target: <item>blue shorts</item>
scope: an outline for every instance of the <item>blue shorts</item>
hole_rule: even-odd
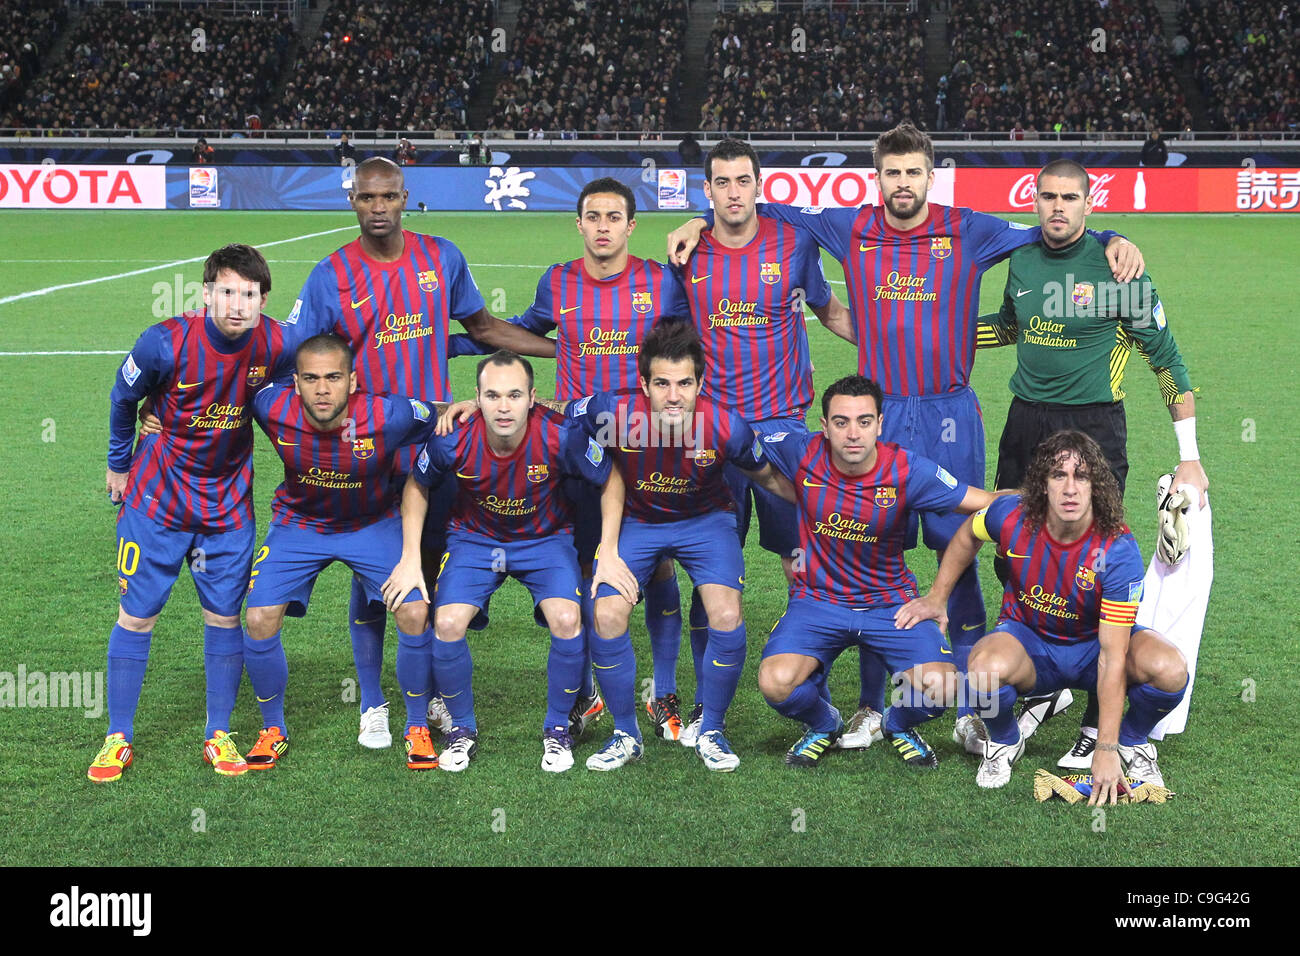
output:
[[[1064,643],[1046,640],[1029,627],[1018,621],[1000,620],[988,633],[1000,631],[1010,634],[1022,645],[1033,663],[1036,674],[1036,684],[1028,694],[1039,695],[1066,688],[1096,691],[1097,667],[1101,641],[1092,640]]]
[[[457,474],[453,471],[445,474],[441,482],[428,488],[428,505],[421,543],[421,549],[426,558],[426,566],[445,552],[449,519],[456,501],[458,490]],[[405,484],[405,476],[401,483]]]
[[[242,606],[257,532],[252,524],[240,529],[221,533],[206,533],[171,529],[124,504],[119,511],[117,522],[118,583],[122,610],[133,617],[148,618],[160,613],[168,600],[182,564],[190,560],[191,573],[202,608],[221,616],[237,616]]]
[[[742,546],[747,538],[751,516],[750,498],[752,493],[754,511],[758,514],[760,548],[783,557],[791,557],[799,547],[798,518],[795,505],[757,485],[742,471],[729,462],[723,470],[736,502],[739,538]],[[751,427],[758,437],[780,433],[807,434],[808,430],[804,420],[795,418],[775,418],[751,423]]]
[[[650,523],[624,518],[619,539],[619,553],[644,591],[661,560],[666,557],[676,559],[687,572],[694,586],[717,584],[743,591],[744,563],[736,528],[736,515],[730,512],[714,512],[703,516],[662,523]],[[617,594],[618,590],[603,582],[597,590],[597,598]]]
[[[886,396],[882,410],[882,440],[898,444],[941,465],[959,481],[977,488],[983,488],[985,481],[985,436],[980,406],[973,390],[968,388],[938,395],[904,397]],[[968,516],[956,512],[941,515],[926,513],[923,519],[923,541],[930,550],[943,550]],[[910,519],[906,548],[916,547],[917,513],[912,512]]]
[[[587,567],[593,564],[601,536],[601,511],[600,500],[603,490],[582,479],[570,476],[565,478],[562,484],[563,492],[572,504],[574,516],[574,542],[580,567]]]
[[[881,655],[890,674],[898,674],[924,663],[954,663],[952,651],[936,622],[924,621],[905,631],[894,626],[894,616],[899,605],[855,609],[812,598],[791,598],[786,611],[778,621],[764,647],[762,655],[763,659],[779,654],[796,654],[816,658],[827,672],[840,653],[849,647],[858,645]]]
[[[382,585],[401,558],[402,546],[401,518],[394,516],[355,531],[328,533],[280,524],[272,524],[254,563],[248,586],[247,607],[287,606],[286,615],[304,617],[317,576],[336,559],[349,566],[360,581],[368,602],[382,602]],[[416,588],[407,596],[406,602],[423,599]]]
[[[448,548],[441,561],[434,600],[435,608],[453,604],[467,604],[481,609],[469,626],[476,631],[486,628],[488,600],[508,576],[520,581],[529,591],[534,601],[534,619],[539,626],[547,627],[539,604],[550,597],[579,602],[581,577],[571,534],[565,532],[546,538],[501,541],[470,532],[451,530],[448,535]]]

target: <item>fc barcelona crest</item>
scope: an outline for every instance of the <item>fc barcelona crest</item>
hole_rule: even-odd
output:
[[[936,237],[931,239],[930,252],[932,258],[939,260],[950,258],[952,252],[951,237]]]
[[[355,458],[359,460],[365,460],[370,458],[375,454],[374,438],[359,438],[354,440],[353,445],[353,453]]]
[[[1080,565],[1075,576],[1075,583],[1078,589],[1082,591],[1089,591],[1094,588],[1096,581],[1096,572],[1091,568]]]
[[[715,463],[716,459],[716,449],[707,449],[701,448],[694,451],[694,460],[696,465],[702,467],[707,467]]]
[[[1094,285],[1090,282],[1077,282],[1074,287],[1072,294],[1072,300],[1075,306],[1086,308],[1091,305],[1094,300]]]
[[[430,270],[417,273],[418,288],[423,292],[429,293],[437,290],[439,285],[438,277],[436,271]]]
[[[632,293],[632,306],[635,312],[639,314],[646,314],[652,311],[653,307],[653,300],[651,291],[641,291]]]
[[[892,486],[877,486],[875,493],[874,503],[877,507],[884,508],[888,508],[895,505],[897,497],[897,489]]]
[[[267,373],[267,366],[250,366],[247,375],[247,383],[250,387],[259,385],[265,380]]]
[[[781,280],[781,266],[780,262],[762,262],[760,270],[760,279],[763,283],[771,285],[778,284]]]
[[[526,476],[527,480],[533,483],[540,483],[548,479],[549,473],[548,464],[530,464],[527,469]]]

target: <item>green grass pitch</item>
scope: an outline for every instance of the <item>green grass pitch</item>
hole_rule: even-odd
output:
[[[928,726],[942,766],[930,775],[914,773],[883,748],[833,754],[813,773],[788,770],[780,758],[800,730],[762,702],[755,676],[761,644],[786,603],[779,567],[750,540],[745,608],[751,646],[729,733],[743,761],[737,774],[709,774],[691,752],[647,736],[647,759],[611,775],[588,773],[580,764],[610,732],[607,717],[578,748],[576,769],[556,777],[539,770],[546,637],[531,621],[523,588],[509,582],[496,599],[491,629],[472,639],[483,750],[469,772],[416,774],[405,769],[399,748],[375,753],[356,746],[356,706],[344,698],[353,669],[346,627],[347,570],[337,565],[322,575],[308,619],[288,622],[290,752],[275,772],[224,780],[203,765],[202,629],[194,590],[184,573],[157,627],[136,727],[137,762],[117,785],[96,788],[84,778],[107,721],[66,707],[0,709],[0,860],[7,864],[154,865],[616,864],[1225,865],[1292,863],[1300,829],[1293,790],[1297,751],[1296,539],[1297,348],[1293,325],[1300,239],[1295,217],[1147,216],[1093,217],[1092,226],[1118,228],[1142,245],[1199,394],[1199,438],[1214,500],[1217,566],[1188,731],[1161,745],[1162,767],[1178,798],[1169,804],[1110,809],[1101,832],[1088,809],[1032,801],[1032,770],[1050,766],[1075,737],[1078,710],[1043,727],[1005,790],[982,793],[973,782],[975,764],[950,742],[951,713]],[[103,492],[108,394],[115,369],[139,332],[178,305],[161,290],[201,279],[201,257],[231,240],[264,246],[275,277],[268,312],[284,317],[313,262],[356,235],[350,214],[4,212],[0,299],[72,284],[0,305],[0,392],[6,439],[0,466],[0,594],[0,672],[101,671],[116,606],[113,512]],[[406,227],[449,236],[464,250],[491,311],[507,317],[527,307],[543,267],[582,251],[571,215],[426,214],[406,217]],[[1153,480],[1173,465],[1177,447],[1153,377],[1138,356],[1129,366],[1130,521],[1146,554],[1154,538]],[[1008,349],[978,356],[973,383],[984,404],[992,476],[1014,354]],[[810,321],[818,389],[855,368],[854,350]],[[261,436],[256,451],[258,520],[263,531],[280,464]],[[631,245],[638,255],[662,258],[664,234],[677,217],[642,215]],[[836,666],[831,687],[843,710],[857,700],[856,654]],[[261,723],[245,683],[233,727],[250,746]],[[1006,271],[997,266],[983,284],[984,312],[996,308]],[[472,362],[452,363],[457,395],[472,389]],[[910,557],[924,587],[933,575],[933,557],[922,549]],[[650,662],[638,611],[633,632],[643,678]],[[390,626],[384,683],[397,700]],[[983,579],[990,609],[999,597],[986,557]],[[679,673],[684,698],[693,688],[688,652]],[[550,394],[551,363],[539,363],[539,392]],[[116,350],[110,355],[33,355],[26,352]]]

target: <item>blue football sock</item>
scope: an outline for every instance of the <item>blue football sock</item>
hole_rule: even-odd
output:
[[[433,646],[434,667],[439,691],[451,715],[454,726],[473,731],[477,731],[472,684],[472,657],[466,640],[446,641],[434,639]]]
[[[908,704],[893,704],[885,713],[881,729],[886,733],[899,733],[904,732],[941,714],[945,708],[941,706],[912,706]],[[907,699],[919,701],[923,699],[922,694],[913,690],[909,685],[905,693]]]
[[[990,740],[1000,744],[1014,744],[1021,736],[1014,714],[1014,708],[1018,693],[1013,685],[1002,685],[996,694],[985,692],[977,694],[976,689],[972,687],[971,675],[967,676],[967,696],[976,714],[981,717],[988,731]]]
[[[127,741],[133,740],[133,724],[148,661],[152,632],[132,632],[115,623],[109,637],[107,656],[107,682],[108,734],[122,733]]]
[[[704,661],[709,637],[707,614],[697,588],[693,590],[689,614],[690,638],[695,677],[694,704],[703,704],[703,687]]]
[[[584,664],[580,682],[580,693],[583,698],[591,698],[596,694],[592,660],[591,647],[599,638],[595,626],[594,600],[591,596],[592,584],[592,575],[587,575],[582,579],[580,603],[582,630],[578,640],[580,645]]]
[[[743,623],[738,627],[729,631],[708,630],[705,671],[703,678],[703,705],[701,733],[723,729],[727,710],[734,698],[741,678],[746,652],[746,631]]]
[[[207,721],[204,736],[210,740],[216,730],[229,732],[231,719],[243,673],[243,642],[242,629],[238,626],[228,628],[205,624],[204,633],[204,649]]]
[[[284,699],[288,676],[287,658],[281,641],[281,631],[277,630],[271,638],[256,642],[244,631],[244,663],[262,714],[264,728],[279,727],[284,736],[288,738],[288,730],[285,722]]]
[[[769,703],[778,713],[807,725],[813,730],[824,733],[829,733],[835,730],[837,721],[835,711],[821,695],[815,682],[808,680],[797,686],[785,700],[779,703]]]
[[[680,595],[676,575],[658,582],[651,581],[645,589],[645,618],[650,640],[653,663],[654,693],[659,697],[677,693],[676,671],[681,641]]]
[[[625,631],[621,636],[609,640],[598,638],[592,645],[592,659],[599,669],[604,699],[613,717],[615,729],[625,732],[640,740],[641,736],[637,723],[637,705],[635,697],[636,664],[635,655],[629,632]]]
[[[582,672],[591,670],[588,656],[584,653],[581,638],[562,639],[551,633],[550,649],[547,666],[547,716],[543,730],[559,727],[568,728],[569,715],[580,689]]]
[[[1179,705],[1186,691],[1186,684],[1176,692],[1161,691],[1149,684],[1134,685],[1128,689],[1129,707],[1121,722],[1118,743],[1124,746],[1137,746],[1146,742],[1150,732],[1160,720]]]
[[[885,666],[880,656],[864,647],[859,647],[860,694],[858,708],[868,707],[883,714],[886,677]]]
[[[384,636],[388,613],[378,603],[372,604],[367,600],[360,578],[353,574],[349,608],[349,630],[360,693],[360,706],[362,711],[383,705],[385,700],[381,682]]]
[[[432,656],[433,628],[427,628],[423,633],[414,635],[405,633],[399,627],[398,632],[399,642],[396,661],[396,675],[406,708],[406,729],[427,726],[427,709],[431,691],[429,676]]]

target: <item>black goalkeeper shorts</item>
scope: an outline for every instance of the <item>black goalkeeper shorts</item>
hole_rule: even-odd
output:
[[[1064,429],[1078,430],[1092,437],[1099,445],[1117,479],[1122,494],[1124,490],[1128,468],[1126,452],[1127,428],[1123,402],[1076,405],[1063,405],[1029,402],[1016,397],[1012,401],[1000,440],[995,488],[1003,489],[1019,487],[1037,445],[1057,431]]]

